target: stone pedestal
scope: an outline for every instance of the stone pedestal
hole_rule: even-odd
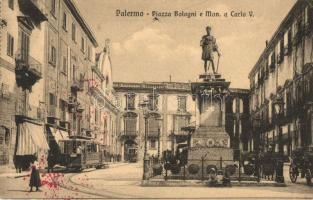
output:
[[[223,169],[225,166],[233,164],[233,151],[230,147],[230,138],[225,129],[225,97],[228,93],[230,82],[225,81],[220,74],[202,74],[200,76],[201,82],[197,82],[191,83],[192,93],[200,114],[200,121],[199,126],[195,131],[191,137],[191,146],[188,151],[188,166],[193,164],[200,165],[202,170],[204,167],[204,172],[201,171],[201,175],[207,172],[207,165],[214,165],[218,170],[222,166]],[[197,174],[192,175],[188,173],[188,176],[197,176]]]

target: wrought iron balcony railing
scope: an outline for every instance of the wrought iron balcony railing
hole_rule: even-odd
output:
[[[23,54],[21,53],[17,53],[15,57],[16,63],[16,72],[21,74],[23,77],[21,78],[25,78],[25,76],[29,77],[31,79],[35,79],[35,81],[36,81],[41,78],[42,78],[42,64],[34,58],[32,56]]]
[[[42,21],[48,20],[47,19],[47,14],[46,12],[47,8],[45,4],[46,2],[46,0],[19,0],[19,5],[22,12],[30,16],[31,15]]]

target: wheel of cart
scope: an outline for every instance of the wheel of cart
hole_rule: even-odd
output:
[[[289,170],[290,179],[293,184],[297,181],[297,177],[301,175],[300,179],[301,178],[305,178],[308,185],[311,185],[312,183],[313,162],[313,149],[310,147],[303,147],[305,148],[300,148],[293,151],[292,154],[292,161]]]
[[[312,175],[311,170],[308,169],[306,173],[306,181],[308,185],[311,185],[312,183]]]
[[[299,175],[299,173],[296,165],[292,163],[289,168],[289,173],[290,179],[292,183],[296,183],[298,175]]]

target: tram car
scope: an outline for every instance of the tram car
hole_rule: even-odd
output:
[[[128,156],[129,162],[133,162],[131,163],[137,162],[137,148],[135,147],[132,148],[131,146],[129,149],[128,147]]]
[[[301,149],[294,150],[292,153],[291,160],[291,162],[289,170],[290,179],[292,183],[296,183],[298,176],[302,177],[300,178],[305,178],[308,185],[311,185],[312,183],[313,167],[313,149],[305,149],[301,148]]]
[[[60,140],[59,142],[60,150],[60,154],[59,161],[60,165],[65,167],[68,169],[73,169],[79,171],[80,171],[87,168],[98,168],[96,169],[102,168],[105,164],[105,159],[102,148],[102,145],[99,144],[93,141],[88,139],[76,138],[69,138],[71,139],[64,140]]]

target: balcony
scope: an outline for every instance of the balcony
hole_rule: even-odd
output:
[[[37,19],[40,21],[45,21],[47,20],[46,11],[46,6],[45,4],[46,0],[19,0],[18,2],[21,10],[24,14],[30,16],[35,19]]]
[[[38,80],[42,78],[42,64],[38,61],[32,57],[28,55],[29,56],[23,56],[22,54],[18,53],[15,59],[16,61],[16,66],[15,70],[18,84],[22,86],[31,86],[35,84]]]
[[[50,106],[48,110],[48,111],[47,115],[48,113],[47,117],[50,118],[55,118],[55,120],[58,116],[57,115],[57,107],[55,106]]]
[[[19,102],[19,100],[16,104],[15,108],[16,112],[17,117],[18,116],[21,116],[26,117],[27,115],[26,104],[23,102]]]
[[[75,92],[79,91],[83,91],[84,89],[84,81],[81,79],[74,78],[72,81],[71,87],[72,91],[77,91]]]
[[[122,137],[133,138],[133,137],[137,137],[138,135],[138,131],[134,130],[126,130],[128,131],[123,131],[121,134]]]

